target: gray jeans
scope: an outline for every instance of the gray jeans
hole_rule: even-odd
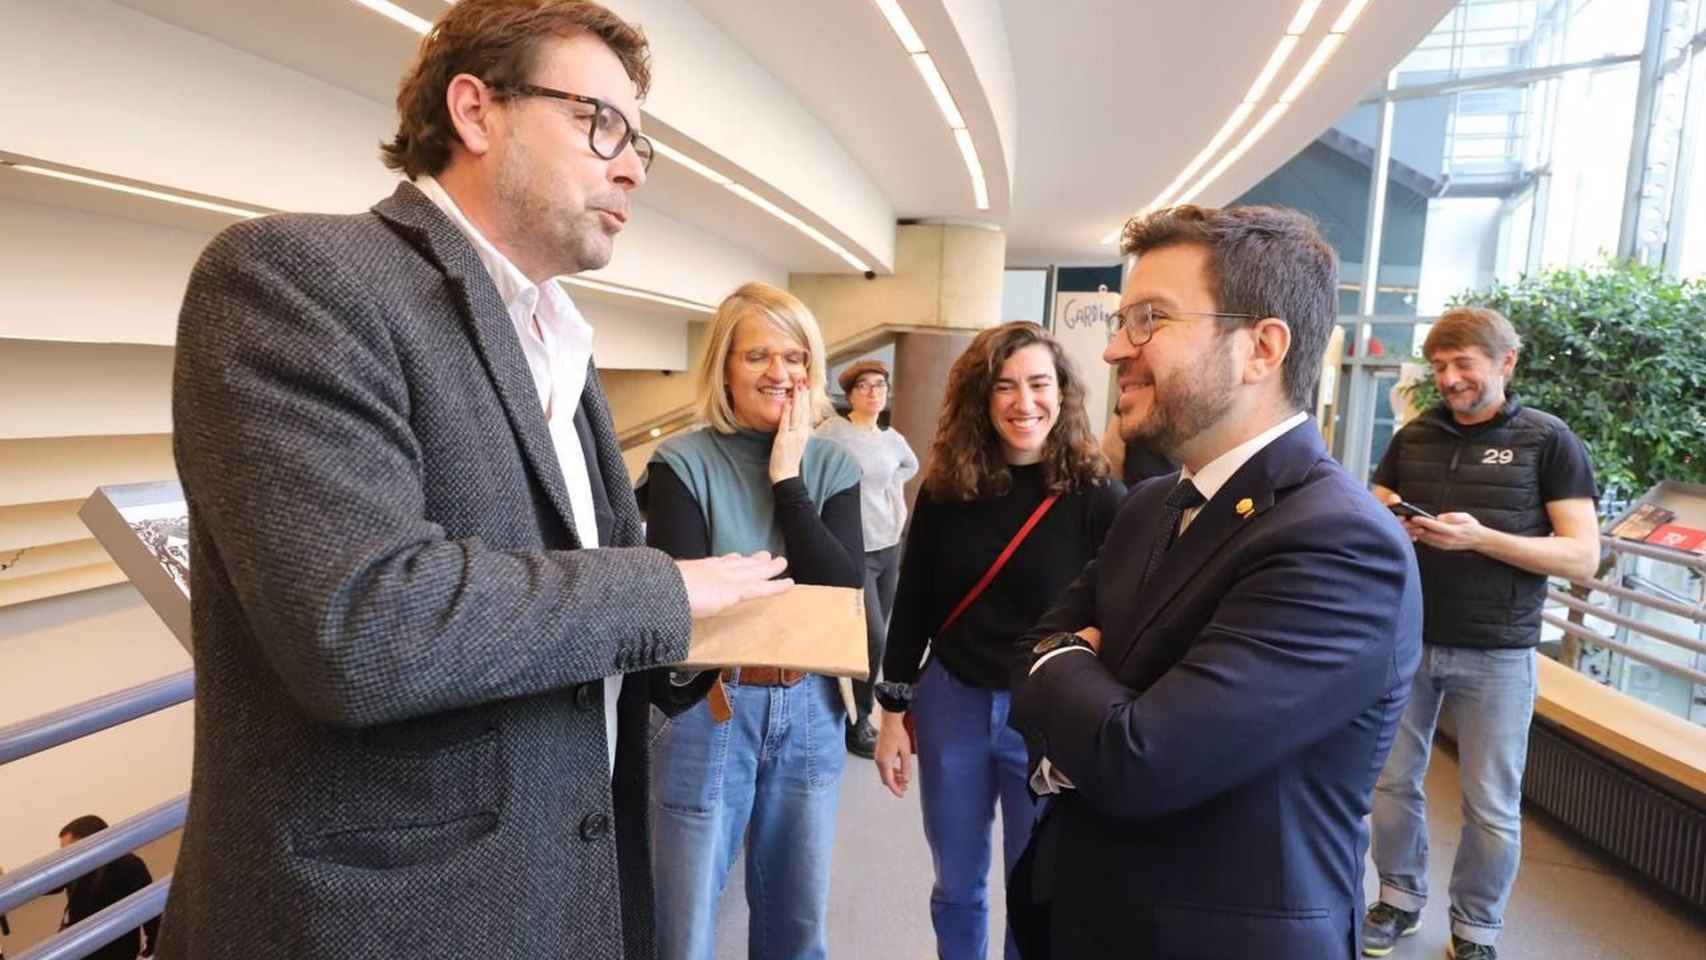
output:
[[[849,718],[849,722],[865,722],[872,712],[874,683],[878,678],[886,644],[887,623],[893,608],[898,579],[900,548],[899,544],[865,553],[865,610],[867,629],[868,653],[871,671],[869,682],[855,680],[853,684],[857,718]]]
[[[1536,689],[1535,652],[1530,649],[1485,650],[1427,645],[1413,683],[1412,695],[1375,790],[1372,819],[1372,852],[1381,882],[1380,899],[1400,909],[1419,911],[1427,900],[1427,816],[1424,783],[1435,727],[1442,704],[1449,703],[1456,729],[1464,821],[1450,883],[1452,934],[1476,943],[1491,944],[1496,940],[1521,859],[1521,787]]]

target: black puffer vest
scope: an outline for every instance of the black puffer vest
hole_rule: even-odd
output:
[[[1568,428],[1554,416],[1524,407],[1513,394],[1493,421],[1464,430],[1442,404],[1429,410],[1401,429],[1391,442],[1396,449],[1396,490],[1403,499],[1435,513],[1465,512],[1490,529],[1521,536],[1546,536],[1553,532],[1541,493],[1541,455],[1555,433]],[[1473,551],[1446,551],[1415,544],[1424,593],[1424,642],[1446,646],[1485,648],[1530,648],[1539,642],[1547,579]]]

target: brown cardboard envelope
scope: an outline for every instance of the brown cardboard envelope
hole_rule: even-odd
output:
[[[798,584],[784,594],[745,602],[720,615],[693,621],[693,635],[684,667],[773,666],[819,674],[867,679],[869,669],[862,589]]]

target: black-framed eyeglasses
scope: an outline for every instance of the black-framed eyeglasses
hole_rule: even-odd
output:
[[[889,383],[885,378],[877,377],[872,377],[856,381],[849,392],[860,392],[871,394],[888,391]]]
[[[655,154],[652,142],[642,134],[635,132],[625,114],[618,108],[603,100],[531,84],[518,84],[513,86],[497,87],[498,92],[509,95],[542,97],[589,105],[595,110],[588,128],[589,145],[594,154],[605,160],[615,160],[628,145],[632,144],[645,169],[648,173]]]
[[[1201,317],[1258,320],[1263,318],[1253,314],[1171,311],[1157,309],[1149,301],[1125,305],[1114,313],[1115,328],[1122,330],[1131,346],[1140,347],[1151,341],[1158,326],[1184,318]]]

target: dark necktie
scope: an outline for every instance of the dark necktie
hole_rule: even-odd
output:
[[[1159,535],[1154,539],[1144,575],[1143,581],[1146,585],[1157,571],[1165,554],[1176,539],[1183,513],[1187,510],[1202,506],[1207,501],[1190,480],[1182,480],[1169,494],[1165,501],[1159,524]]]

